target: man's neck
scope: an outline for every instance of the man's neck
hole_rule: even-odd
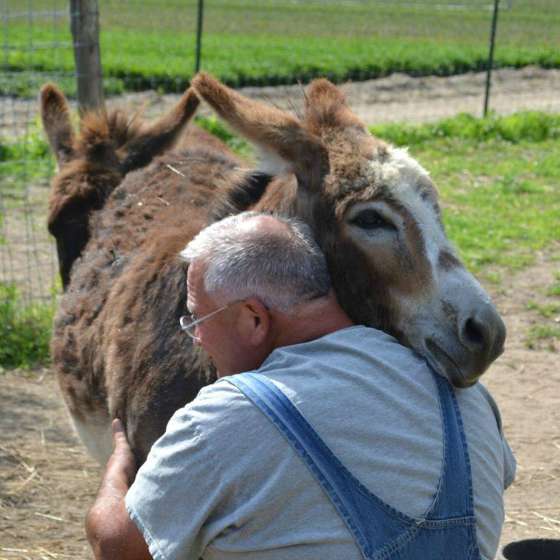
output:
[[[354,324],[339,305],[333,294],[301,305],[300,308],[288,314],[277,314],[275,318],[278,327],[274,329],[275,333],[272,343],[273,348],[301,343],[316,339]]]

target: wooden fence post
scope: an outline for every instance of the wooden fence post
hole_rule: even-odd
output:
[[[103,97],[102,74],[99,39],[99,17],[98,0],[70,0],[70,10],[71,30],[73,38],[75,65],[76,63],[77,89],[79,108],[80,112],[90,109],[95,109],[103,107],[104,103]]]

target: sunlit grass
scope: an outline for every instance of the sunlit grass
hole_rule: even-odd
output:
[[[25,303],[16,287],[10,284],[0,283],[0,315],[2,319],[0,323],[0,368],[28,367],[37,363],[44,363],[48,360],[49,352],[49,344],[54,305],[53,303],[37,303],[33,304]]]

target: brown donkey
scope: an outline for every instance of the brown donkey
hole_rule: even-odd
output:
[[[164,154],[142,171],[127,176],[107,200],[82,259],[78,263],[56,320],[53,342],[53,359],[64,396],[76,427],[91,452],[102,462],[110,452],[109,422],[116,415],[125,421],[130,441],[140,463],[174,411],[195,397],[200,388],[214,379],[213,369],[177,326],[186,305],[185,267],[176,256],[188,241],[207,221],[251,208],[300,216],[311,225],[327,257],[338,298],[353,320],[387,331],[421,354],[457,387],[471,386],[502,351],[506,328],[484,291],[462,265],[444,233],[435,189],[426,171],[404,151],[371,136],[363,124],[349,110],[340,91],[326,80],[316,80],[307,89],[305,114],[301,120],[279,110],[241,96],[205,74],[194,78],[192,87],[226,121],[260,150],[262,162],[256,170],[244,170],[230,155],[206,146]],[[167,204],[149,224],[144,243],[129,250],[119,249],[139,207],[151,212],[163,203]]]
[[[60,272],[64,289],[69,285],[71,268],[89,241],[90,222],[93,213],[103,207],[107,198],[127,173],[146,165],[158,154],[171,147],[195,111],[199,102],[197,96],[189,89],[168,114],[149,126],[144,125],[135,117],[130,118],[123,112],[118,110],[108,113],[103,110],[86,114],[80,124],[80,133],[76,135],[70,119],[68,104],[63,94],[52,84],[47,84],[41,90],[40,103],[42,122],[58,165],[58,172],[53,182],[49,204],[48,229],[56,239]]]

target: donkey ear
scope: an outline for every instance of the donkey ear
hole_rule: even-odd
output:
[[[222,118],[243,136],[256,145],[261,152],[264,165],[260,166],[263,171],[273,175],[281,171],[292,171],[297,175],[299,185],[315,190],[321,187],[323,177],[329,172],[328,154],[326,148],[318,137],[308,131],[296,118],[281,110],[243,96],[222,84],[208,74],[200,73],[192,79],[192,86],[197,92],[218,114]]]
[[[196,111],[200,101],[193,89],[189,87],[174,108],[151,125],[143,130],[124,146],[126,155],[120,165],[121,171],[125,173],[148,164],[154,157],[171,147],[178,138]]]
[[[74,131],[71,123],[68,103],[64,95],[54,84],[48,83],[41,88],[40,97],[40,111],[43,127],[47,135],[49,143],[60,167],[74,157]]]
[[[313,80],[306,90],[305,111],[305,124],[309,130],[316,134],[320,134],[320,130],[331,128],[347,128],[351,127],[366,132],[365,126],[355,114],[351,111],[346,102],[345,95],[333,84],[325,79]]]

